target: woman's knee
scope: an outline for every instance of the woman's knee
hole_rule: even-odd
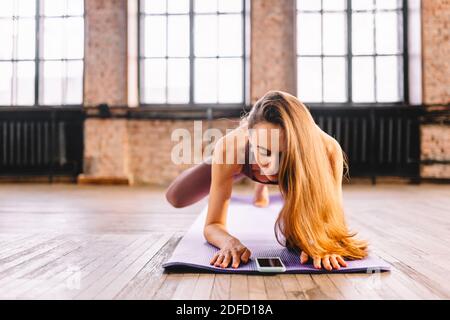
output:
[[[166,199],[173,207],[177,208],[181,208],[185,206],[186,206],[181,196],[177,187],[172,185],[170,185],[166,191],[165,195]]]
[[[176,208],[182,208],[198,201],[209,193],[209,191],[211,180],[211,166],[205,163],[201,163],[182,172],[171,184],[166,191],[166,198],[169,203]]]

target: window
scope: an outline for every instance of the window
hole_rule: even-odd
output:
[[[244,0],[179,0],[175,1],[161,0],[140,0],[140,103],[145,104],[181,104],[185,105],[202,104],[242,104],[244,100],[245,49],[244,36]]]
[[[41,35],[43,36],[43,41],[40,50],[40,90],[39,100],[41,104],[48,105],[71,104],[82,104],[83,82],[84,31],[84,13],[83,0],[43,0],[40,18]]]
[[[0,47],[0,105],[55,105],[82,104],[83,86],[84,26],[84,0],[2,0],[0,4],[0,43],[3,43]]]
[[[406,48],[404,44],[404,1],[398,0],[297,0],[297,55],[298,95],[300,99],[308,103],[389,103],[404,102],[407,98],[405,92],[405,64]]]

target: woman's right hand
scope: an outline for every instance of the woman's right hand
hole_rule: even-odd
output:
[[[217,267],[226,268],[231,264],[232,268],[236,268],[242,263],[247,263],[251,255],[250,250],[243,245],[238,239],[232,238],[217,252],[215,254],[209,263]]]

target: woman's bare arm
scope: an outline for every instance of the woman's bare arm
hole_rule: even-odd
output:
[[[342,188],[343,166],[343,155],[342,150],[339,144],[336,140],[333,139],[330,143],[330,148],[329,146],[330,151],[329,154],[330,164],[332,168],[334,179],[336,186],[339,198],[342,199]]]
[[[224,139],[221,139],[215,146],[212,162],[212,176],[207,215],[204,228],[204,237],[210,243],[219,248],[219,250],[212,258],[210,262],[216,266],[225,268],[231,263],[233,268],[237,268],[241,261],[246,263],[252,253],[236,238],[229,233],[226,228],[226,222],[227,212],[232,191],[233,180],[233,176],[239,169],[241,165],[233,164],[221,163],[220,159],[225,159],[224,155],[226,151]]]
[[[225,139],[220,139],[215,146],[212,161],[212,170],[211,187],[209,196],[207,217],[205,222],[204,233],[206,240],[217,247],[221,248],[225,243],[233,237],[226,231],[226,220],[227,212],[232,191],[233,179],[233,175],[236,169],[236,165],[232,164],[220,163],[221,162],[225,162],[224,152],[225,153]]]
[[[325,142],[329,160],[330,160],[330,164],[332,169],[335,182],[338,189],[338,193],[340,198],[342,198],[342,188],[343,166],[343,156],[342,149],[338,141],[334,138],[323,131],[320,127],[316,125],[317,128],[320,132]]]

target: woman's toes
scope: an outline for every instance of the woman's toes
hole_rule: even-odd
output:
[[[269,204],[269,199],[267,198],[258,198],[254,200],[254,205],[258,207],[267,207]]]

